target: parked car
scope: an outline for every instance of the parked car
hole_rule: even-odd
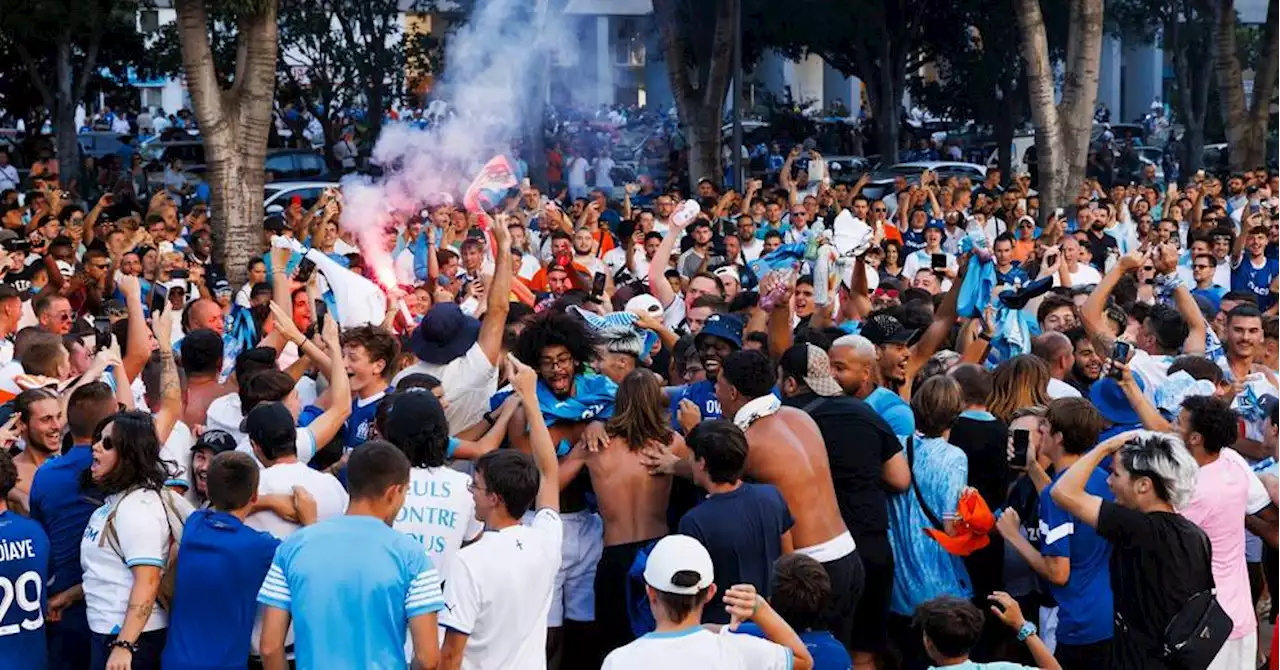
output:
[[[96,159],[100,159],[106,156],[117,154],[123,143],[120,139],[127,136],[111,132],[100,132],[95,131],[80,133],[76,136],[82,156],[91,156]]]
[[[314,205],[326,188],[339,188],[339,183],[330,181],[291,181],[287,182],[272,182],[264,185],[264,208],[267,214],[277,214],[283,211],[294,197],[300,198],[303,208],[307,209]]]
[[[322,154],[304,149],[280,149],[269,151],[266,158],[265,169],[271,182],[308,180],[313,181],[336,181],[342,174],[331,172]]]
[[[972,183],[980,183],[985,177],[987,168],[979,164],[950,161],[914,161],[894,165],[874,172],[862,190],[862,194],[872,200],[882,199],[893,192],[894,183],[898,176],[905,177],[908,183],[917,183],[925,170],[933,171],[941,180],[952,176],[969,178]],[[888,198],[887,205],[891,216],[896,211],[897,203],[895,198]]]
[[[173,158],[181,161],[184,174],[190,184],[202,180],[206,165],[205,151],[202,140],[184,140],[171,142],[153,142],[144,144],[140,150],[143,158],[148,180],[151,184],[163,184],[166,167]]]

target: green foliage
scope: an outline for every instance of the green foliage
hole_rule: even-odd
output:
[[[86,91],[100,91],[108,95],[131,90],[127,82],[130,72],[144,78],[149,74],[143,41],[135,26],[136,3],[131,0],[4,0],[4,9],[0,13],[0,105],[15,116],[30,120],[41,118],[58,103],[60,89],[55,59],[60,41],[68,46],[70,56],[69,89],[73,99],[65,101],[72,109]]]

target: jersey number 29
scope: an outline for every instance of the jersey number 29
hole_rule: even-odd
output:
[[[19,623],[0,625],[0,637],[17,634],[22,630],[31,631],[39,630],[44,623],[41,599],[43,583],[40,575],[34,571],[27,571],[11,582],[7,577],[0,576],[0,622],[6,621],[10,606],[15,604],[24,612],[34,614],[34,618],[25,618]]]

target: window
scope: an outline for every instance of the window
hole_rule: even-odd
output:
[[[613,35],[614,61],[616,66],[633,67],[644,67],[646,60],[646,48],[643,33],[640,28],[640,21],[634,17],[613,17]]]
[[[271,172],[278,177],[291,175],[296,171],[292,154],[279,154],[281,155],[268,156],[265,162],[265,167],[266,171]]]
[[[163,94],[161,89],[157,87],[140,88],[141,104],[143,108],[159,108],[163,107]]]
[[[160,27],[159,22],[159,11],[152,9],[139,11],[139,27],[141,32],[145,34],[153,33],[159,31]]]
[[[326,166],[322,157],[314,154],[300,154],[296,156],[299,174],[303,176],[316,176],[324,173]]]

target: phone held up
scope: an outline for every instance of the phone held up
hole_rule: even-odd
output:
[[[1012,432],[1013,444],[1013,455],[1010,464],[1015,467],[1022,468],[1027,467],[1027,458],[1029,449],[1030,433],[1029,429],[1017,429]]]
[[[1131,344],[1119,340],[1115,342],[1111,356],[1111,360],[1127,363],[1131,352]],[[1122,376],[1121,370],[1113,365],[1110,371],[1109,376],[1114,379],[1120,379]]]

